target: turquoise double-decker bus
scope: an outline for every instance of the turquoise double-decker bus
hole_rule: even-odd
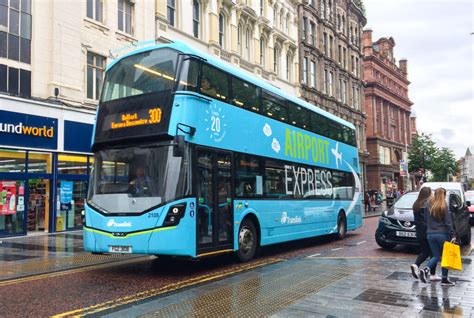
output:
[[[98,110],[93,140],[94,165],[85,212],[84,245],[86,250],[95,253],[131,253],[179,256],[197,258],[222,253],[235,253],[241,261],[251,260],[260,246],[331,234],[343,239],[347,230],[354,230],[362,226],[362,215],[357,144],[353,125],[211,56],[182,43],[175,42],[141,48],[114,61],[108,66]]]

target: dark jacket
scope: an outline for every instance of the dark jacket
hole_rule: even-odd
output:
[[[448,208],[446,208],[445,212],[444,217],[442,220],[438,220],[432,217],[430,213],[426,210],[425,216],[425,220],[427,227],[427,234],[431,234],[446,233],[452,236],[454,235],[454,231],[451,214]]]
[[[416,232],[417,238],[422,239],[426,239],[427,231],[427,227],[425,219],[425,214],[429,213],[427,203],[425,202],[422,207],[418,210],[417,211],[413,211],[414,215],[414,220],[416,228]]]

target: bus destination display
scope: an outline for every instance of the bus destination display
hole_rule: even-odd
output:
[[[158,108],[145,109],[137,111],[137,112],[121,114],[114,114],[110,120],[110,129],[119,129],[131,127],[141,126],[148,125],[157,124],[161,122],[162,114],[162,109]]]

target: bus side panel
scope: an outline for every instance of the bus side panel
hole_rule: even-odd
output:
[[[271,201],[267,200],[243,200],[235,199],[235,220],[240,223],[245,216],[249,213],[255,214],[259,220],[261,231],[261,245],[265,245],[306,238],[321,235],[331,234],[337,232],[337,218],[338,212],[342,210],[348,211],[352,201],[340,201],[322,200],[318,201],[276,200]],[[348,227],[352,230],[359,227],[356,214],[361,214],[357,210],[357,203],[347,216]],[[238,229],[236,226],[235,239],[237,243],[238,233]],[[240,206],[244,206],[248,203],[248,207],[244,209],[239,209]]]

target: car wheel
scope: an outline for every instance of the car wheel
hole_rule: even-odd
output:
[[[338,217],[337,224],[337,231],[335,235],[335,237],[339,240],[343,239],[346,235],[347,231],[347,224],[346,219],[344,213],[341,212]]]
[[[471,231],[470,231],[471,229],[469,228],[466,234],[462,237],[461,238],[461,245],[469,245],[471,242]]]
[[[239,230],[238,241],[238,249],[237,256],[240,262],[245,262],[249,261],[255,257],[257,247],[257,233],[256,228],[253,221],[247,218],[242,223]]]
[[[380,238],[378,234],[376,234],[375,237],[376,243],[381,247],[384,249],[389,250],[393,249],[393,248],[397,245],[393,243],[388,243],[384,241]]]

